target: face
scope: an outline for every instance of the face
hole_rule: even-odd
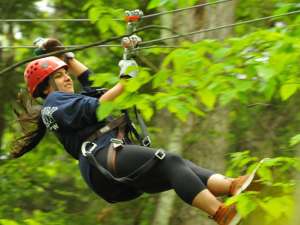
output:
[[[62,68],[58,70],[53,74],[51,76],[54,80],[58,91],[70,93],[74,93],[74,89],[73,82],[71,78],[67,72],[64,68]],[[50,87],[50,89],[53,89],[53,88]],[[53,91],[55,90],[51,90]]]

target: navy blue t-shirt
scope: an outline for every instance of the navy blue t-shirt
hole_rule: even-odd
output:
[[[49,94],[45,100],[41,111],[42,119],[45,125],[50,131],[54,131],[60,141],[63,145],[67,152],[77,159],[78,159],[81,148],[81,144],[94,132],[101,127],[105,126],[105,121],[98,121],[96,114],[97,108],[100,107],[99,99],[79,94],[75,94],[56,91]],[[113,131],[108,133],[96,141],[98,148],[102,148],[109,144],[111,138],[115,136],[115,132]],[[79,80],[85,89],[89,87],[87,84],[89,71],[86,71]]]

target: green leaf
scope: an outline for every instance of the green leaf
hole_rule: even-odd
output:
[[[90,9],[88,13],[88,17],[89,17],[91,21],[96,22],[101,14],[101,10],[100,10],[97,8],[94,7]]]
[[[258,172],[257,172],[262,179],[266,181],[272,181],[273,179],[273,177],[271,169],[266,167],[267,166],[262,165],[258,170]]]
[[[201,99],[202,103],[210,109],[213,109],[216,102],[216,97],[213,92],[212,92],[208,90],[201,90],[200,92],[199,90],[199,95]]]
[[[273,69],[266,65],[261,65],[256,67],[258,75],[263,78],[267,81],[275,75],[275,73],[274,69]]]
[[[161,69],[159,72],[154,75],[154,78],[152,84],[154,88],[157,88],[161,86],[166,84],[166,82],[169,76],[169,72],[168,74],[167,70],[165,70]]]
[[[0,219],[0,224],[3,225],[18,225],[20,224],[16,222],[16,221],[8,219]]]
[[[298,144],[300,141],[300,134],[298,134],[294,136],[290,139],[289,144],[290,146],[294,146]]]
[[[111,114],[114,109],[114,105],[113,102],[112,102],[106,101],[108,102],[101,102],[100,107],[98,107],[97,114],[98,119],[101,120],[105,119],[105,118]]]
[[[151,0],[147,7],[147,9],[153,9],[163,5],[169,1],[170,0]]]
[[[26,219],[25,221],[27,225],[40,225],[42,224],[37,221],[32,219]]]
[[[247,194],[243,194],[239,196],[237,204],[237,209],[240,215],[244,218],[247,216],[256,209],[257,205],[258,205],[256,201],[255,202],[253,198],[248,192]]]
[[[288,196],[275,197],[273,196],[272,198],[268,198],[267,201],[263,202],[260,202],[260,206],[268,213],[273,220],[279,219],[284,216],[291,216],[293,208],[293,202],[292,197]]]
[[[294,94],[297,90],[299,86],[299,84],[283,84],[280,89],[280,95],[282,99],[282,100],[286,100]]]

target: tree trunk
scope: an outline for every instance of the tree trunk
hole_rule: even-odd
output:
[[[196,117],[193,118],[193,128],[189,134],[186,133],[184,149],[185,149],[184,156],[202,167],[210,169],[219,173],[224,173],[226,165],[225,157],[229,147],[228,135],[230,130],[229,111],[227,108],[218,106],[214,111],[208,112],[204,119],[200,119]],[[236,0],[229,3],[222,3],[211,7],[207,7],[189,12],[189,18],[192,14],[195,19],[187,18],[188,26],[180,26],[184,29],[193,23],[193,29],[197,30],[205,28],[218,26],[235,22],[234,21],[234,13],[236,4]],[[174,214],[171,224],[174,225],[193,225],[197,224],[206,225],[212,225],[216,223],[209,219],[206,214],[192,207],[177,201],[176,204],[176,209],[179,209]],[[227,29],[225,30],[218,30],[212,33],[206,33],[193,36],[192,41],[198,41],[205,38],[224,39],[231,35],[232,29]]]
[[[197,164],[214,170],[221,173],[225,172],[225,157],[228,147],[227,135],[229,130],[228,109],[219,107],[215,111],[210,112],[202,122],[197,118],[191,117],[189,120],[191,124],[183,126],[178,125],[167,135],[171,137],[171,142],[168,146],[170,150],[176,150],[177,153],[182,151],[183,140],[186,142],[190,136],[198,141],[191,145],[186,145],[184,154]],[[209,7],[191,10],[187,12],[177,13],[173,15],[173,20],[170,15],[162,17],[161,23],[165,26],[172,26],[174,30],[179,33],[185,33],[208,27],[217,26],[233,22],[234,18],[235,0],[233,3],[221,4],[214,7]],[[199,210],[192,207],[175,198],[174,192],[160,194],[154,219],[152,224],[159,225],[169,225],[167,224],[177,225],[214,224],[213,220],[208,220],[206,215]],[[211,37],[223,39],[230,35],[231,29],[217,31],[212,34],[197,35],[189,38],[192,41],[198,41],[203,38]],[[194,128],[188,135],[187,131],[183,131],[182,127]],[[167,32],[163,31],[162,37],[168,36]],[[167,42],[167,44],[172,44],[172,42]]]
[[[233,0],[233,1],[226,2],[206,7],[205,6],[204,15],[204,26],[201,28],[212,28],[228,24],[234,23],[235,19],[235,9],[237,4],[237,0]],[[194,36],[194,40],[197,40],[205,38],[221,39],[221,40],[226,38],[232,35],[233,31],[233,28],[223,28],[225,29],[221,29],[205,33],[204,33]]]
[[[0,152],[1,150],[2,143],[2,139],[4,128],[4,117],[3,119],[4,112],[3,108],[4,108],[3,106],[4,102],[3,104],[2,100],[0,96],[0,101],[2,102],[2,106],[0,108]],[[3,51],[1,47],[0,50],[0,68],[3,68]],[[2,88],[2,82],[3,84],[2,78],[0,78],[0,90],[2,90],[3,86]],[[2,46],[2,42],[0,40],[0,47]],[[0,33],[2,33],[1,31],[3,30],[0,30]],[[0,92],[1,94],[1,91]]]
[[[175,192],[173,191],[168,191],[170,192],[165,192],[160,194],[160,195],[156,209],[155,215],[152,224],[155,225],[168,225],[172,215],[174,203],[176,196]],[[181,125],[177,125],[173,131],[173,132],[168,135],[170,137],[169,139],[169,143],[167,147],[168,152],[176,153],[177,154],[181,154],[182,152],[182,145],[183,133],[181,127]]]
[[[299,171],[296,175],[296,190],[294,195],[295,197],[295,204],[294,217],[292,222],[291,225],[298,225],[299,223],[299,215],[298,215],[300,211],[300,174]],[[296,157],[300,158],[300,145],[298,145],[297,149],[297,153]]]
[[[17,84],[16,80],[15,82],[16,77],[14,77],[15,73],[13,72],[8,72],[0,77],[0,100],[1,104],[0,111],[0,146],[1,148],[4,131],[4,130],[6,126],[6,122],[5,120],[4,113],[5,108],[10,101],[14,98],[15,94],[15,88]],[[14,63],[14,53],[6,53],[9,55],[5,57],[4,58],[2,50],[0,56],[1,68],[6,67]],[[12,45],[14,41],[14,28],[12,24],[8,24],[7,27],[7,32],[3,34],[6,38],[8,42],[8,45]]]

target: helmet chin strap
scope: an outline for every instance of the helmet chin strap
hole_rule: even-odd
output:
[[[49,80],[49,84],[51,88],[55,91],[59,91],[59,90],[55,82],[55,80],[53,76],[50,76]]]

